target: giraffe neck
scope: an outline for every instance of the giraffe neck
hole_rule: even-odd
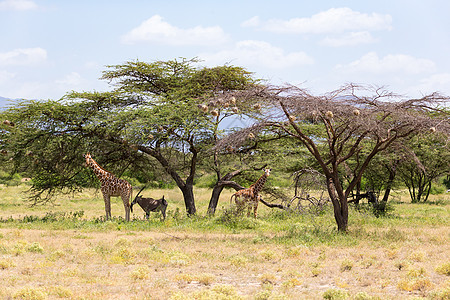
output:
[[[265,174],[264,174],[253,184],[253,191],[255,195],[259,193],[259,191],[261,191],[267,179],[267,175]]]
[[[98,178],[101,181],[110,174],[109,172],[105,170],[96,162],[91,158],[90,159],[88,165],[92,168],[95,174]]]

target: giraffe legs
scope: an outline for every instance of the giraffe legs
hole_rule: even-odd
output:
[[[125,211],[125,217],[126,221],[130,221],[130,210],[129,199],[129,195],[126,196],[124,195],[121,196],[124,205]]]
[[[250,215],[253,208],[253,214],[254,218],[257,218],[257,212],[258,204],[257,197],[256,201],[255,199],[250,199],[248,202],[248,208],[247,217],[250,217]]]
[[[257,216],[257,212],[259,196],[254,200],[253,205],[253,211],[254,217],[256,220]]]
[[[107,220],[111,219],[111,209],[110,196],[106,194],[103,194],[105,204],[106,220]]]

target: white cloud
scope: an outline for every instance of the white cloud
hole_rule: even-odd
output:
[[[3,10],[14,10],[18,11],[25,10],[32,10],[38,8],[37,4],[33,1],[27,0],[3,0],[5,1],[0,1],[0,11]]]
[[[368,31],[363,31],[361,32],[352,32],[339,37],[327,37],[321,41],[321,44],[325,46],[336,47],[351,46],[355,46],[361,44],[368,44],[373,43],[377,41]]]
[[[77,86],[82,82],[82,78],[80,74],[76,72],[71,72],[71,73],[67,75],[63,78],[55,81],[57,84],[65,86],[70,86],[72,87]]]
[[[288,20],[271,19],[266,22],[261,22],[255,17],[243,23],[246,26],[252,26],[261,28],[262,30],[279,33],[308,34],[316,34],[339,33],[350,31],[366,31],[387,30],[391,30],[392,17],[389,15],[384,15],[375,13],[369,14],[358,12],[346,7],[342,8],[332,8],[314,15],[308,18],[295,18]]]
[[[245,21],[240,25],[243,27],[258,27],[261,23],[260,18],[257,16],[255,16]]]
[[[207,27],[197,26],[193,28],[184,29],[176,27],[164,21],[162,17],[158,15],[156,15],[145,21],[139,26],[133,29],[122,37],[122,42],[128,44],[133,44],[141,42],[151,42],[161,44],[178,46],[187,45],[198,45],[207,46],[221,44],[228,40],[229,38],[219,26]]]
[[[208,63],[219,64],[235,61],[237,64],[241,64],[255,66],[262,66],[273,69],[287,68],[296,66],[313,64],[315,60],[303,52],[293,52],[287,53],[281,48],[273,46],[267,42],[250,40],[237,42],[232,49],[221,51],[217,53],[209,53],[199,54],[199,57],[203,59]]]
[[[15,73],[11,73],[7,71],[1,70],[0,71],[0,83],[2,83],[6,82],[11,79],[15,77],[16,74]]]
[[[0,66],[8,66],[12,65],[17,66],[23,66],[34,65],[39,64],[43,62],[47,59],[47,51],[44,49],[38,47],[36,48],[31,48],[17,49],[7,52],[0,53]]]
[[[358,59],[346,65],[337,65],[336,69],[346,72],[352,73],[356,73],[360,72],[376,74],[396,73],[413,74],[418,74],[424,72],[433,72],[436,67],[434,62],[428,59],[417,58],[409,55],[399,54],[390,54],[380,58],[375,52],[371,52]]]
[[[425,94],[434,92],[436,91],[444,93],[447,95],[450,95],[450,73],[442,73],[438,74],[435,74],[427,78],[421,80],[419,85],[416,87],[417,89]]]

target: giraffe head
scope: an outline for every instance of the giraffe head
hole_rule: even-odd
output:
[[[270,175],[271,169],[272,168],[266,168],[264,171],[265,176],[268,177]]]
[[[89,152],[84,155],[84,156],[86,160],[86,164],[87,166],[91,166],[93,164],[93,160]]]

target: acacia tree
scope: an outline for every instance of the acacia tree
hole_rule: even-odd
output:
[[[210,146],[214,129],[211,121],[212,115],[199,109],[206,99],[249,87],[254,82],[250,73],[239,67],[229,66],[221,66],[213,68],[200,68],[193,66],[199,61],[182,59],[149,63],[134,61],[108,67],[101,78],[110,82],[114,89],[109,92],[72,92],[59,101],[24,101],[5,113],[5,117],[13,120],[17,125],[9,135],[8,143],[4,145],[9,151],[20,168],[30,168],[28,150],[35,156],[34,179],[40,174],[45,174],[33,188],[39,191],[65,187],[76,187],[80,183],[78,174],[83,174],[82,153],[89,150],[103,165],[120,174],[125,170],[132,168],[141,172],[149,172],[154,161],[158,162],[180,189],[183,195],[187,213],[191,215],[196,213],[193,186],[199,160],[202,155],[209,155],[206,151]]]
[[[294,86],[282,87],[271,87],[249,91],[241,96],[250,98],[259,97],[272,110],[265,110],[264,121],[254,125],[220,142],[218,147],[224,147],[241,144],[250,133],[256,134],[263,128],[269,127],[286,134],[306,147],[317,163],[320,169],[326,178],[327,189],[334,208],[334,215],[339,231],[347,231],[348,225],[348,196],[360,180],[374,156],[384,151],[395,142],[421,132],[440,131],[448,135],[450,131],[450,127],[447,114],[434,117],[429,113],[438,110],[437,104],[448,101],[448,98],[435,93],[418,99],[404,99],[382,89],[366,87],[349,84],[336,91],[320,96],[313,96],[303,89]],[[345,185],[342,178],[344,164],[351,158],[360,153],[364,149],[367,154],[361,159],[352,165],[350,181]],[[315,135],[310,130],[310,123],[321,124],[324,135]]]
[[[441,176],[450,173],[450,154],[448,142],[446,137],[439,134],[434,134],[430,136],[417,136],[410,140],[408,144],[410,150],[409,154],[399,167],[400,178],[407,187],[413,203],[426,202],[430,194],[432,182]]]

